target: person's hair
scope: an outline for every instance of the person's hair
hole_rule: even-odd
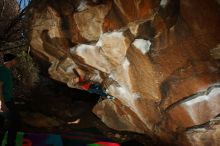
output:
[[[3,55],[3,59],[4,63],[7,62],[11,61],[16,58],[16,55],[9,53]]]

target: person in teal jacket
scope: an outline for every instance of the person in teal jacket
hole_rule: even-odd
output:
[[[3,84],[2,90],[3,92],[3,101],[7,108],[6,115],[7,120],[8,118],[8,133],[7,142],[7,146],[15,146],[15,141],[18,128],[20,122],[19,118],[20,119],[16,109],[15,106],[13,98],[13,86],[12,73],[11,68],[16,65],[16,56],[8,53],[9,54],[4,54],[3,58],[4,62],[4,64],[2,65],[0,65],[0,80]]]

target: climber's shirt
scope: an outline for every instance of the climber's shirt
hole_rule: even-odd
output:
[[[2,88],[3,95],[5,102],[9,102],[11,101],[13,97],[12,92],[13,94],[13,85],[12,74],[11,70],[2,65],[0,65],[0,81],[3,82],[3,90]]]

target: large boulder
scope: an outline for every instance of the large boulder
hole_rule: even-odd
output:
[[[218,133],[219,129],[218,122],[216,122],[213,131],[205,128],[211,126],[212,120],[218,121],[218,117],[220,110],[219,102],[220,92],[219,84],[220,78],[219,74],[220,68],[219,58],[220,29],[219,25],[220,21],[220,8],[219,1],[199,0],[160,0],[129,0],[125,1],[119,0],[77,0],[72,2],[68,1],[60,1],[56,3],[45,0],[30,10],[30,26],[31,30],[29,33],[30,43],[34,54],[44,60],[51,63],[49,73],[53,79],[66,83],[69,87],[76,88],[80,88],[75,79],[77,76],[75,69],[80,69],[86,77],[87,81],[99,83],[108,94],[114,97],[113,99],[106,99],[100,102],[94,107],[93,111],[106,125],[117,130],[124,130],[147,134],[153,137],[156,136],[169,143],[175,142],[182,145],[196,145],[199,143],[205,145],[204,137],[207,135],[211,144],[217,144],[220,137]],[[204,132],[200,132],[199,129],[204,127]]]

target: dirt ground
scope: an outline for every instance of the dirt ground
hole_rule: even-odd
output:
[[[99,96],[94,94],[90,94],[84,91],[69,88],[65,85],[61,83],[55,81],[45,76],[41,76],[39,82],[33,89],[26,93],[17,92],[16,99],[16,104],[19,110],[21,117],[22,121],[21,130],[28,132],[55,132],[57,133],[65,131],[74,131],[75,129],[92,128],[97,128],[101,132],[107,137],[112,139],[120,143],[125,142],[124,145],[133,145],[137,146],[146,145],[150,146],[153,145],[158,145],[158,142],[152,141],[148,136],[144,135],[133,133],[128,132],[116,131],[109,128],[98,118],[92,113],[92,109],[94,105],[98,102]],[[19,87],[20,89],[23,87]],[[78,124],[77,120],[78,118]]]

